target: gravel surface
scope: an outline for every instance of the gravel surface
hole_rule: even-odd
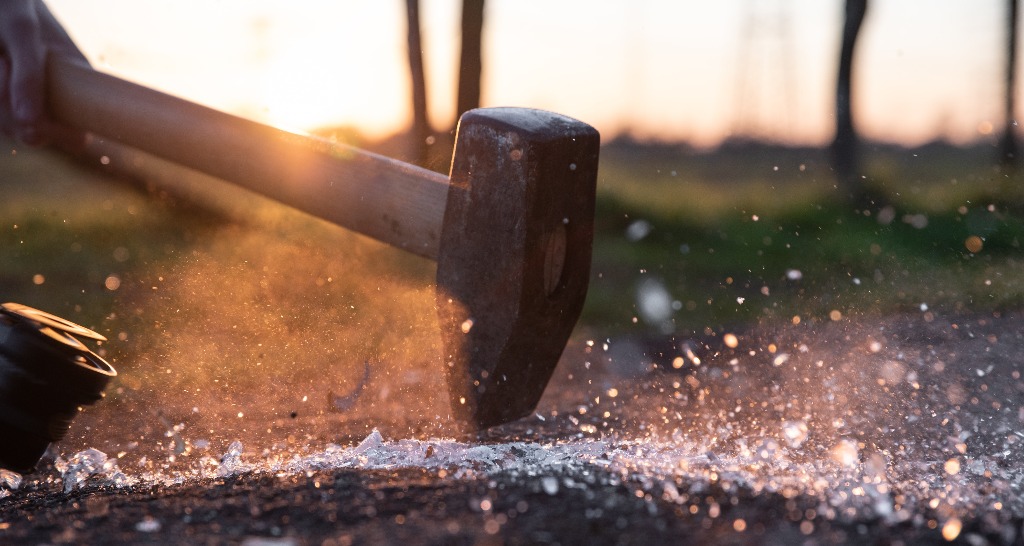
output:
[[[896,317],[861,317],[714,333],[702,339],[574,339],[535,416],[474,436],[456,433],[430,418],[393,422],[340,411],[279,416],[254,412],[248,420],[268,423],[259,435],[233,428],[221,433],[170,411],[141,411],[146,400],[107,400],[82,413],[71,434],[34,475],[0,479],[0,543],[172,543],[311,544],[406,543],[469,544],[682,543],[761,544],[906,543],[1024,544],[1024,365],[1024,317],[1016,313],[951,316],[924,311]]]

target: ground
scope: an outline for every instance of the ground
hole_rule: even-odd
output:
[[[101,468],[72,487],[53,466],[45,467],[0,503],[5,538],[23,543],[179,543],[317,544],[413,541],[417,543],[770,543],[940,543],[951,537],[972,544],[1020,543],[1024,529],[1024,482],[1020,402],[1024,397],[1018,357],[1024,344],[1024,316],[932,318],[909,316],[866,325],[814,325],[793,333],[738,332],[739,344],[755,353],[702,342],[693,345],[703,362],[676,370],[669,364],[629,378],[614,372],[606,357],[583,351],[569,356],[535,416],[474,438],[387,439],[372,433],[363,442],[314,448],[302,457],[290,452],[214,451],[218,462],[202,461],[199,448],[181,457],[180,466],[146,474],[124,454],[122,473]],[[598,380],[617,385],[616,398],[597,402],[583,393]],[[586,382],[572,378],[573,358],[590,360],[592,373]],[[75,462],[62,460],[67,479]]]

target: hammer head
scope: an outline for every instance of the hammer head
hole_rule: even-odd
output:
[[[484,428],[520,418],[534,410],[552,374],[582,309],[588,285],[592,250],[599,135],[593,127],[568,117],[539,110],[515,108],[491,108],[468,111],[459,121],[442,232],[437,271],[437,301],[444,342],[445,366],[454,417],[472,428]]]

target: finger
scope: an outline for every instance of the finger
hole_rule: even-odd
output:
[[[5,55],[0,54],[0,108],[4,108],[9,109],[9,96],[8,92],[10,65],[8,60]]]
[[[10,137],[14,136],[14,122],[11,113],[12,110],[10,105],[8,89],[10,64],[4,55],[0,55],[0,130],[5,135]]]
[[[8,59],[10,65],[8,86],[10,103],[18,137],[28,144],[36,144],[40,139],[40,124],[44,117],[44,96],[45,54],[35,12],[20,14],[21,21],[9,28],[13,34],[6,42]]]

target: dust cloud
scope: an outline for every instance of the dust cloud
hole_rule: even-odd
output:
[[[253,447],[301,450],[306,446],[361,438],[374,427],[398,435],[437,433],[448,427],[448,397],[440,362],[440,337],[434,305],[433,264],[233,188],[207,187],[193,179],[192,185],[159,191],[164,201],[201,202],[205,208],[192,215],[214,214],[216,220],[200,227],[185,226],[187,243],[153,251],[168,257],[121,271],[105,286],[115,294],[114,310],[101,327],[111,341],[100,350],[120,371],[103,402],[82,412],[61,448],[69,453],[86,446],[121,455],[122,465],[168,466],[208,452],[223,452],[233,440]]]

